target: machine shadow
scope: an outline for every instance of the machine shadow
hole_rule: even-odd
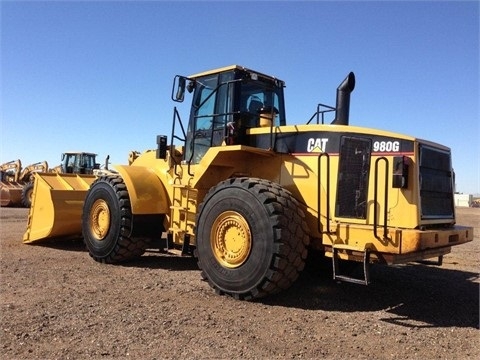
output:
[[[387,314],[382,321],[405,327],[464,327],[479,328],[479,274],[475,273],[448,269],[436,266],[412,263],[398,266],[388,266],[377,265],[371,267],[371,285],[367,286],[336,281],[332,280],[332,265],[330,259],[314,257],[307,262],[306,267],[292,287],[278,294],[255,301],[266,305],[336,312],[371,312],[385,310]],[[128,267],[145,267],[175,271],[199,271],[194,257],[182,257],[166,254],[154,249],[149,251],[142,257],[121,265]],[[451,314],[455,307],[455,317]]]
[[[143,256],[121,263],[115,264],[115,266],[160,269],[175,271],[200,270],[198,268],[196,259],[191,256],[181,256],[163,251],[160,251],[154,242],[152,247],[146,250],[145,254]],[[82,239],[77,237],[68,239],[64,238],[53,238],[42,242],[29,244],[27,245],[34,246],[45,247],[64,251],[77,252],[85,252],[85,254],[89,260],[94,261],[88,255],[88,251]]]
[[[278,306],[293,307],[309,310],[315,310],[349,312],[368,312],[384,310],[389,314],[382,321],[406,327],[466,327],[479,328],[479,273],[474,273],[447,269],[435,266],[416,264],[409,264],[398,266],[388,266],[376,265],[371,268],[371,284],[367,286],[336,281],[332,280],[332,264],[328,258],[314,264],[309,263],[298,279],[290,289],[270,298],[265,299],[261,303]]]
[[[197,260],[192,256],[182,256],[175,254],[161,251],[157,248],[152,248],[147,250],[143,256],[121,264],[121,266],[128,267],[134,267],[166,270],[173,271],[199,271],[197,264]]]
[[[87,249],[81,237],[74,237],[70,238],[62,237],[57,238],[52,238],[44,240],[40,242],[28,243],[25,245],[50,248],[64,251],[77,252],[86,252],[87,254]]]

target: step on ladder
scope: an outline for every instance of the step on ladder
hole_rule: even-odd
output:
[[[370,285],[370,250],[370,246],[366,246],[364,250],[362,251],[357,248],[348,245],[340,244],[333,244],[332,247],[332,255],[333,275],[333,279],[336,280],[359,284],[366,285]],[[339,258],[338,253],[343,250],[349,250],[363,253],[363,278],[357,278],[347,275],[339,274]]]
[[[161,251],[178,255],[184,256],[188,255],[192,255],[192,252],[190,246],[190,235],[188,234],[183,234],[183,238],[184,240],[182,245],[181,250],[177,250],[174,246],[173,236],[173,232],[168,232],[166,238],[162,239],[161,247]]]
[[[187,227],[192,226],[189,222],[189,217],[193,214],[190,210],[189,204],[192,200],[192,190],[188,185],[184,185],[176,182],[173,186],[173,191],[172,204],[170,207],[171,213],[172,225],[168,230],[166,245],[167,251],[171,251],[173,247],[173,233],[182,234],[184,239],[182,248],[181,255],[186,255],[190,253],[190,236],[187,232]]]
[[[439,255],[436,261],[434,260],[422,260],[416,261],[417,263],[425,265],[442,266],[443,262],[443,255]]]

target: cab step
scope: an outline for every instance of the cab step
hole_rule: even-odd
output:
[[[360,250],[357,248],[348,245],[338,244],[332,246],[332,254],[333,276],[334,280],[342,281],[364,285],[370,285],[370,247],[366,246],[364,250]],[[359,252],[363,254],[363,274],[362,278],[358,278],[345,274],[339,274],[339,260],[340,260],[338,255],[340,251],[344,251],[349,249],[350,251]]]

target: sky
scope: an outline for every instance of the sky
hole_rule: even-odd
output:
[[[215,68],[237,64],[280,78],[286,82],[285,93],[287,124],[304,124],[310,119],[319,103],[335,106],[336,88],[351,70],[356,74],[356,87],[351,96],[350,125],[393,131],[440,143],[452,149],[457,192],[480,195],[479,26],[479,1],[127,1],[4,1],[0,4],[1,124],[0,163],[20,159],[24,165],[46,160],[51,167],[59,165],[61,152],[73,150],[95,152],[101,164],[108,154],[112,164],[127,164],[129,150],[142,151],[156,147],[156,135],[164,134],[170,137],[174,105],[178,108],[184,122],[188,119],[189,105],[174,103],[171,98],[174,75],[188,75]]]

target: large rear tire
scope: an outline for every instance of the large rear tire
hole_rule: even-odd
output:
[[[108,263],[115,263],[124,261],[141,256],[146,250],[148,243],[142,239],[131,238],[132,231],[133,219],[128,191],[121,177],[117,176],[103,176],[94,182],[87,193],[83,208],[82,229],[84,241],[92,258],[99,262]]]
[[[304,216],[299,204],[290,192],[273,182],[254,178],[236,178],[223,181],[209,191],[199,208],[196,231],[196,254],[203,278],[207,280],[217,293],[229,295],[237,299],[249,300],[273,294],[290,287],[304,268],[309,240]]]

